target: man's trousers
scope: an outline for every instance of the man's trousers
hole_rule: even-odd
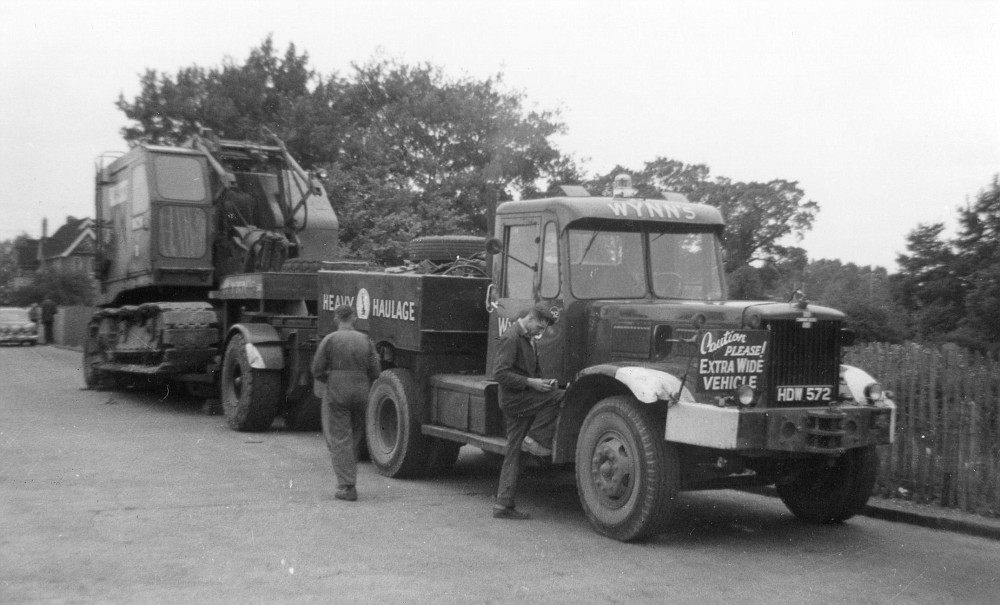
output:
[[[562,391],[555,390],[547,393],[533,391],[513,406],[502,409],[506,428],[507,444],[496,499],[497,504],[507,507],[515,507],[515,495],[522,464],[522,454],[521,447],[525,437],[530,434],[533,440],[550,449],[555,430],[555,423],[562,398]],[[517,413],[509,413],[511,407],[515,408]]]
[[[352,371],[332,371],[329,376],[321,410],[322,427],[339,487],[352,487],[356,485],[358,451],[365,433],[365,413],[370,387],[369,379],[364,372]]]

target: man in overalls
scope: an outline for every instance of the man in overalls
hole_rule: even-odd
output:
[[[323,430],[338,483],[335,499],[357,501],[356,483],[358,450],[365,431],[365,412],[371,383],[378,377],[380,370],[379,356],[369,337],[353,328],[356,317],[352,306],[340,305],[333,310],[338,322],[338,329],[324,337],[315,354],[311,368],[314,379],[325,383],[322,399],[321,417]]]

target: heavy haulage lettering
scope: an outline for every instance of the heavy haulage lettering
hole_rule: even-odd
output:
[[[415,321],[415,302],[373,298],[371,316],[376,317],[409,321]]]
[[[322,296],[322,310],[331,311],[341,304],[345,304],[353,307],[354,305],[355,297],[342,295],[327,294]]]

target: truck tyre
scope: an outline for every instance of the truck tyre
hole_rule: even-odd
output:
[[[428,260],[437,263],[454,261],[457,257],[470,258],[477,254],[485,251],[485,239],[480,236],[456,236],[428,236],[417,238],[409,242],[408,247],[409,260],[417,262],[423,260]]]
[[[878,456],[874,445],[850,450],[836,459],[831,467],[825,456],[810,460],[805,467],[792,481],[776,484],[777,492],[788,509],[799,519],[811,523],[829,524],[841,522],[861,512],[870,497],[876,480],[878,467]]]
[[[612,396],[599,401],[590,411],[584,421],[578,438],[575,461],[577,489],[583,509],[592,526],[601,534],[622,541],[634,541],[651,537],[663,531],[673,515],[680,482],[678,455],[675,446],[662,439],[662,423],[655,419],[654,410],[631,396]]]
[[[289,403],[282,414],[287,428],[294,431],[313,431],[322,430],[321,421],[321,400],[311,393],[306,393],[297,399]]]
[[[408,369],[394,368],[384,371],[374,383],[370,392],[366,414],[366,435],[369,454],[379,473],[388,477],[401,478],[417,476],[426,470],[427,460],[427,440],[421,432],[420,393],[415,377]]]
[[[226,348],[223,360],[221,376],[221,403],[229,426],[236,431],[259,432],[270,428],[277,413],[281,390],[280,371],[264,370],[252,368],[246,352],[246,341],[242,333],[233,336]]]

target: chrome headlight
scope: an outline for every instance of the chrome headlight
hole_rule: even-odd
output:
[[[874,382],[867,385],[864,389],[864,397],[869,404],[872,404],[883,399],[884,395],[883,389],[879,383]]]

